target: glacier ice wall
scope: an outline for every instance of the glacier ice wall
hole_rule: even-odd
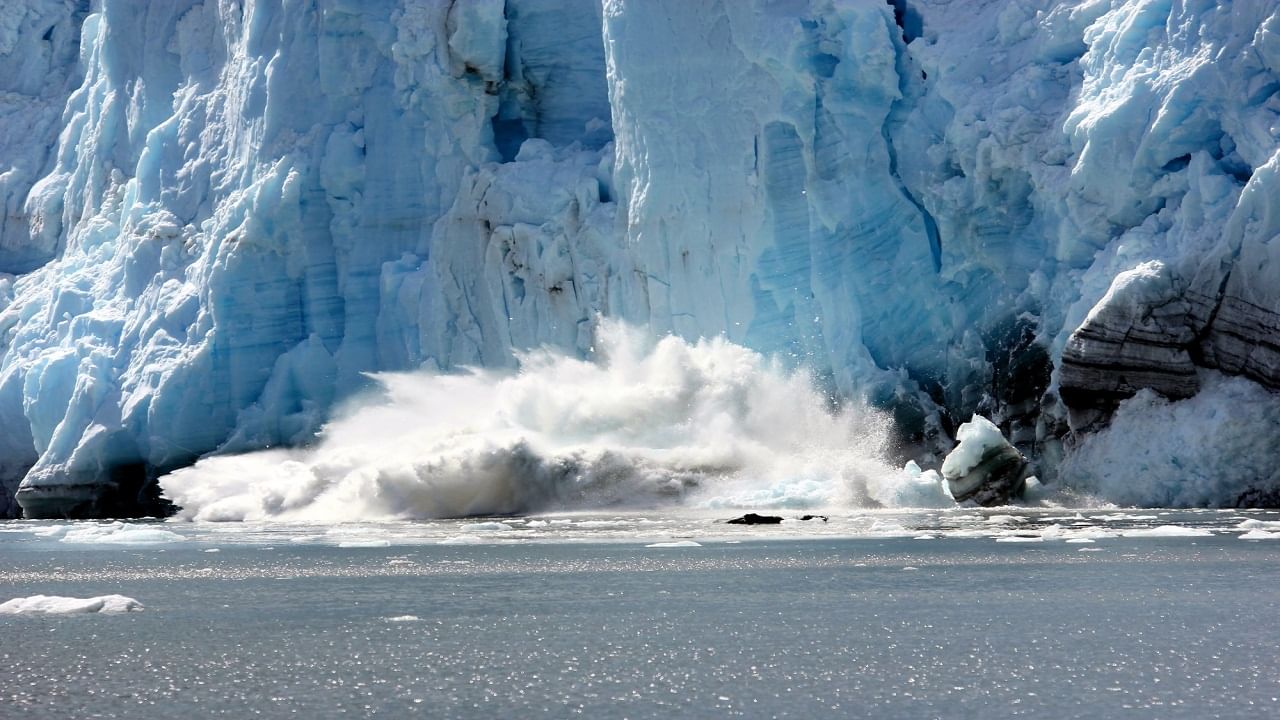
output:
[[[1222,387],[1199,379],[1207,367],[1280,388],[1280,287],[1273,260],[1279,246],[1280,19],[1273,2],[1222,4],[1197,0],[749,0],[698,4],[673,0],[97,0],[16,0],[0,9],[0,506],[19,488],[28,513],[124,514],[154,509],[153,477],[209,454],[296,444],[311,439],[335,401],[367,385],[364,371],[511,365],[513,350],[546,344],[590,356],[597,316],[609,315],[688,338],[717,335],[810,368],[828,392],[890,407],[910,448],[943,450],[958,418],[991,414],[1024,450],[1053,464],[1071,431],[1101,428],[1113,410],[1149,386],[1182,398]],[[1120,293],[1114,281],[1158,264],[1159,288]],[[1264,406],[1272,395],[1236,393]]]

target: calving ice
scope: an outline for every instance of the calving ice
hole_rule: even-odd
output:
[[[665,498],[745,507],[934,503],[939,476],[895,470],[908,460],[936,468],[974,413],[990,419],[1044,485],[1131,504],[1275,504],[1280,377],[1280,17],[1273,2],[1195,3],[1166,0],[748,0],[711,4],[673,0],[264,1],[9,0],[0,13],[0,513],[118,517],[163,511],[162,489],[193,517],[426,516]],[[613,320],[641,328],[645,339],[623,342]]]

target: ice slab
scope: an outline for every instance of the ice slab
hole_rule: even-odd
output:
[[[111,614],[140,611],[145,607],[135,599],[116,594],[84,598],[38,595],[12,599],[0,604],[0,615],[52,615],[75,614]]]

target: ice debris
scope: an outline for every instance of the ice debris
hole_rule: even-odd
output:
[[[16,598],[0,603],[0,615],[49,615],[72,614],[111,614],[140,611],[145,607],[135,599],[117,594],[84,598],[38,595]]]

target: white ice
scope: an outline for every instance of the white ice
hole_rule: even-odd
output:
[[[102,596],[84,598],[38,595],[11,599],[0,604],[0,615],[40,615],[91,614],[95,613],[110,614],[139,611],[145,608],[135,599],[116,594]]]

